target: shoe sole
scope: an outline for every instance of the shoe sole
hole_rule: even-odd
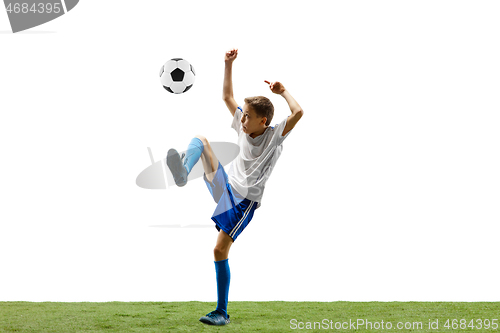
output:
[[[199,319],[199,321],[205,324],[210,325],[215,325],[215,323],[213,321],[206,319],[203,317]]]
[[[187,184],[187,177],[183,177],[183,170],[184,168],[184,173],[188,173],[185,170],[184,166],[182,164],[180,156],[178,152],[174,149],[170,149],[168,152],[167,157],[167,162],[166,160],[167,165],[171,172],[174,178],[174,180],[177,186],[181,187]],[[179,179],[183,179],[186,178],[186,181],[178,180]]]
[[[199,319],[199,321],[205,324],[209,325],[218,326],[222,326],[226,325],[230,323],[230,320],[228,319],[223,323],[215,323],[212,319],[205,317],[203,317]]]

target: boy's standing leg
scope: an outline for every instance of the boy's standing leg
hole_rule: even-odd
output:
[[[228,234],[222,230],[220,230],[218,236],[215,248],[214,249],[214,261],[216,270],[217,292],[217,306],[215,310],[200,318],[201,322],[211,325],[227,325],[230,321],[230,317],[227,313],[228,297],[230,281],[230,271],[228,261],[228,256],[230,248],[233,243],[233,239]]]
[[[227,233],[220,229],[217,239],[216,245],[214,249],[214,260],[216,268],[217,292],[218,296],[217,305],[216,311],[221,312],[227,319],[230,316],[227,313],[228,297],[230,281],[230,271],[228,261],[228,256],[230,248],[233,243],[232,239]]]

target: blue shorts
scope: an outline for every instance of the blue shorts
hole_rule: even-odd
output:
[[[212,219],[215,223],[218,231],[222,230],[228,234],[234,241],[250,222],[258,203],[243,197],[238,193],[234,191],[228,181],[228,176],[223,167],[219,162],[218,168],[214,177],[213,182],[207,180],[205,173],[203,177],[208,188],[217,206],[213,214]]]

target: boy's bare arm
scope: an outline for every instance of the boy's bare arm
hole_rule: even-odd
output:
[[[226,52],[225,57],[225,67],[223,89],[223,99],[226,105],[230,111],[233,117],[235,112],[238,107],[238,105],[234,98],[233,94],[232,79],[232,62],[236,59],[238,51],[237,49],[233,49]]]
[[[283,131],[282,136],[284,136],[290,131],[294,128],[303,115],[303,110],[297,102],[291,95],[284,87],[282,83],[276,82],[271,83],[268,81],[264,81],[269,85],[272,92],[280,95],[285,98],[289,106],[292,113],[287,119],[286,125]]]

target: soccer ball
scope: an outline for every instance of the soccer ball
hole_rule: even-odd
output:
[[[171,93],[178,94],[184,93],[190,89],[194,83],[195,79],[195,74],[193,66],[187,61],[181,58],[173,58],[165,63],[160,70],[160,80],[164,88]]]

